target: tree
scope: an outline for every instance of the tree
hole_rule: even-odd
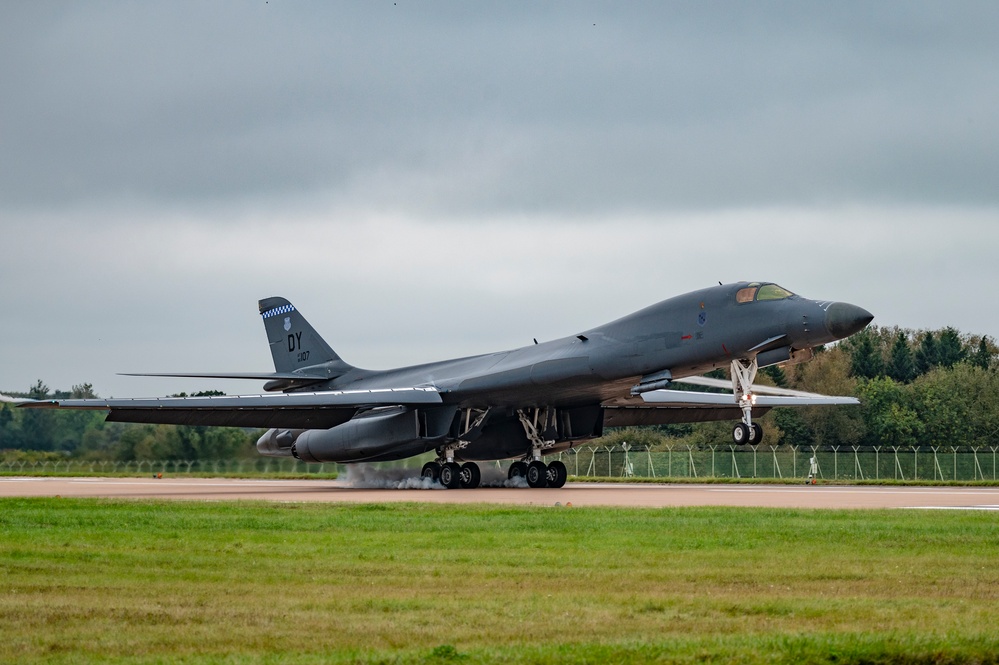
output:
[[[899,446],[915,444],[925,428],[917,412],[911,405],[911,399],[902,385],[887,377],[883,377],[868,382],[860,387],[860,395],[864,420],[868,430],[868,442],[873,445],[885,444]]]
[[[93,385],[89,383],[84,383],[82,384],[74,385],[71,390],[70,395],[71,399],[91,399],[99,396],[93,391]]]
[[[951,327],[947,327],[941,332],[937,348],[937,359],[940,366],[948,368],[953,367],[966,358],[966,352],[959,335],[955,329]]]
[[[43,383],[40,378],[29,390],[28,394],[29,398],[37,400],[43,400],[49,397],[49,387]]]
[[[777,387],[786,388],[788,384],[786,375],[783,369],[778,365],[772,365],[763,368],[761,372],[772,380]]]
[[[854,336],[855,341],[852,346],[851,361],[851,375],[860,378],[872,379],[882,375],[884,371],[884,362],[879,345],[875,344],[874,334],[864,331]]]
[[[935,367],[939,364],[939,357],[936,340],[932,332],[927,331],[924,335],[921,341],[920,346],[915,355],[916,370],[919,375],[925,374]]]
[[[987,336],[982,336],[979,343],[977,351],[971,355],[969,359],[972,365],[988,371],[991,366],[992,362],[992,354],[988,342]]]
[[[891,350],[889,363],[887,369],[887,376],[900,383],[909,383],[916,377],[916,368],[914,359],[907,335],[903,331],[899,331]]]

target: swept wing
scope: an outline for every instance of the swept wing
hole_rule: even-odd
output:
[[[349,421],[358,411],[384,406],[423,406],[441,404],[441,397],[434,388],[409,387],[393,389],[324,391],[316,392],[275,393],[254,395],[120,399],[83,399],[47,400],[22,404],[29,408],[63,408],[108,411],[107,421],[122,422],[251,427],[314,428],[325,429]]]

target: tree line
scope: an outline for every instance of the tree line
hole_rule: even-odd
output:
[[[995,342],[987,337],[963,335],[951,327],[931,332],[873,326],[838,344],[818,349],[812,361],[791,366],[763,368],[757,382],[824,394],[858,396],[861,407],[814,407],[775,409],[758,420],[766,431],[763,445],[864,447],[881,445],[904,446],[999,445],[999,366]],[[17,409],[6,403],[0,406],[0,450],[5,458],[40,456],[94,460],[182,460],[254,457],[259,430],[213,427],[107,423],[103,411],[68,411]],[[731,422],[609,430],[595,445],[612,445],[626,442],[641,447],[692,446],[698,448],[730,444]],[[37,399],[96,398],[91,384],[79,384],[67,391],[51,390],[40,380],[26,392],[9,394]],[[212,390],[194,396],[222,394]]]
[[[128,461],[137,460],[182,460],[229,459],[256,456],[255,443],[261,432],[257,430],[234,428],[176,425],[156,425],[104,422],[106,412],[35,409],[18,409],[5,402],[0,409],[0,453],[6,459],[64,459]],[[40,380],[26,392],[4,394],[41,400],[98,397],[89,383],[73,386],[70,391],[51,390]],[[224,394],[218,391],[201,391],[190,396],[210,396]],[[178,393],[175,397],[185,397],[188,393]]]

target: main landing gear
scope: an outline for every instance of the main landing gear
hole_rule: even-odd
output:
[[[542,460],[543,451],[553,448],[558,434],[555,409],[534,408],[526,410],[517,410],[517,416],[531,445],[530,450],[524,458],[510,465],[508,479],[523,477],[531,488],[561,488],[566,484],[568,473],[565,464],[556,460],[546,465]],[[475,462],[456,463],[455,452],[468,446],[464,433],[461,439],[437,449],[438,456],[436,460],[426,463],[422,468],[421,477],[437,482],[449,489],[463,488],[470,489],[478,487],[481,481],[481,471]],[[488,412],[484,410],[473,423],[470,411],[465,422],[466,434],[480,429]]]
[[[469,445],[464,441],[458,441],[438,449],[439,456],[437,460],[426,463],[422,468],[421,477],[430,479],[438,482],[448,489],[473,489],[478,487],[481,481],[481,472],[477,464],[473,462],[467,462],[460,464],[454,461],[455,452]]]
[[[567,478],[567,469],[561,461],[554,461],[547,465],[541,460],[543,451],[554,447],[557,434],[554,409],[544,408],[534,408],[529,410],[530,414],[524,410],[517,410],[517,416],[531,445],[531,449],[524,461],[513,462],[509,470],[508,476],[511,480],[516,477],[524,477],[531,488],[542,488],[546,487],[557,488],[563,487]]]
[[[534,460],[529,463],[522,461],[515,462],[509,467],[508,478],[512,480],[518,477],[523,477],[531,488],[560,488],[565,485],[568,473],[565,464],[557,460],[547,464],[540,460]]]
[[[430,479],[439,482],[448,489],[473,489],[478,487],[481,481],[481,472],[477,464],[470,462],[466,462],[460,465],[454,461],[442,463],[431,461],[424,465],[421,472],[421,477]]]
[[[734,426],[732,434],[733,441],[737,445],[749,444],[756,445],[761,442],[764,434],[763,429],[760,425],[752,422],[752,408],[756,399],[752,389],[758,369],[756,358],[748,362],[737,360],[733,360],[731,364],[731,372],[734,392],[739,406],[743,413],[743,420]]]

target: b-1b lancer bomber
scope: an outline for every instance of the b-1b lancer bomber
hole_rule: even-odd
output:
[[[742,282],[711,287],[671,298],[614,321],[567,337],[510,350],[390,370],[366,370],[348,364],[331,348],[289,301],[275,296],[258,302],[275,366],[275,372],[154,374],[149,376],[264,379],[264,395],[134,399],[74,399],[30,402],[19,406],[107,410],[107,421],[269,428],[256,442],[259,453],[270,456],[291,456],[306,462],[350,463],[397,460],[435,451],[437,456],[421,472],[449,488],[475,488],[481,475],[475,461],[512,459],[509,475],[524,477],[530,487],[562,487],[568,471],[560,460],[546,464],[544,458],[601,435],[604,428],[733,419],[732,439],[737,444],[759,444],[764,431],[752,418],[776,406],[858,403],[853,397],[833,397],[753,385],[758,368],[809,360],[815,347],[848,337],[866,327],[874,315],[849,303],[810,300],[769,282]],[[727,394],[670,389],[677,382],[732,388]],[[731,383],[700,376],[719,367],[731,370]]]

